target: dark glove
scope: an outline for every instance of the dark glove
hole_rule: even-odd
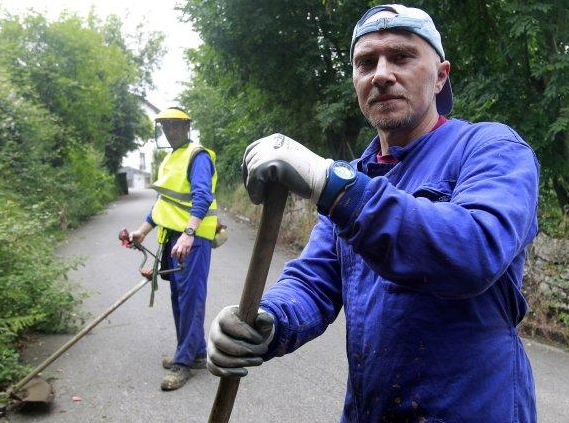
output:
[[[219,313],[212,323],[209,334],[207,349],[207,367],[211,373],[217,376],[234,376],[241,377],[246,376],[248,372],[245,367],[262,365],[263,361],[262,357],[267,351],[274,334],[274,319],[272,315],[264,310],[260,309],[253,328],[242,320],[237,314],[238,305],[226,307]]]

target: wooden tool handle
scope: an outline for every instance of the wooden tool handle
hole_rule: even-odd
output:
[[[276,184],[270,191],[263,207],[261,219],[250,262],[239,306],[239,316],[250,325],[253,325],[257,315],[260,301],[264,288],[280,227],[286,203],[288,192],[284,185]],[[240,377],[221,377],[214,402],[209,417],[208,423],[227,423],[230,417],[240,381]]]

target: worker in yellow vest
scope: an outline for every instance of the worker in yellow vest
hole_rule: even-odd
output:
[[[191,141],[189,135],[191,119],[182,109],[174,107],[161,111],[154,120],[162,126],[163,132],[173,150],[165,157],[159,168],[158,178],[152,187],[158,192],[158,198],[152,209],[139,229],[131,233],[131,239],[141,242],[154,227],[158,225],[158,241],[164,245],[162,267],[174,268],[185,262],[185,268],[169,275],[171,290],[171,298],[177,337],[177,346],[174,356],[163,359],[162,364],[167,371],[161,383],[162,390],[174,390],[183,386],[190,376],[190,369],[205,369],[206,357],[206,345],[204,333],[205,304],[212,246],[217,224],[217,204],[214,196],[218,174],[215,169],[215,153]]]

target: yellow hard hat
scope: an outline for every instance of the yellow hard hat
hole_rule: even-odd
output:
[[[191,120],[188,114],[181,109],[177,107],[171,107],[161,111],[155,118],[155,121],[174,119],[179,120],[185,120],[189,121]]]

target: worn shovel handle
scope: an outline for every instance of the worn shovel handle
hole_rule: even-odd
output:
[[[280,184],[275,184],[270,190],[263,205],[262,214],[240,302],[238,311],[240,318],[249,324],[253,325],[258,313],[259,304],[265,285],[285,208],[288,193],[287,188]],[[227,423],[230,417],[240,381],[240,377],[221,377],[214,402],[209,417],[208,423]]]

